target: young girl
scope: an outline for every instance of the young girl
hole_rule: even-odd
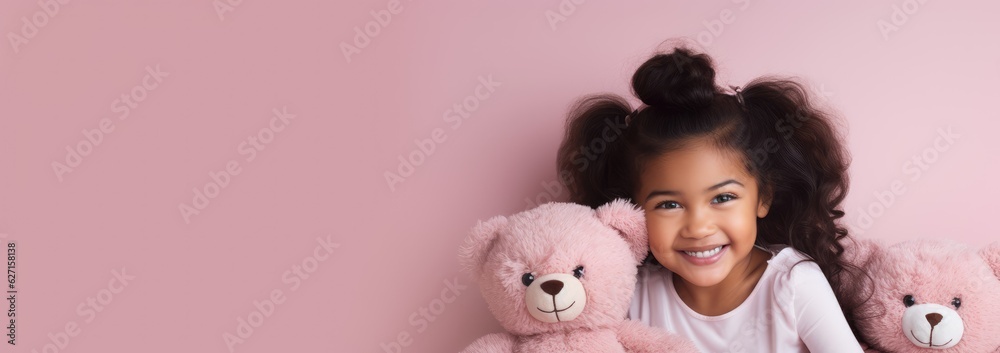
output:
[[[709,56],[681,47],[668,54],[657,54],[640,66],[632,78],[632,89],[645,106],[633,111],[623,98],[612,95],[590,96],[580,101],[569,114],[566,135],[558,153],[558,168],[573,201],[595,207],[619,197],[630,199],[645,212],[651,252],[641,270],[628,317],[687,336],[704,352],[862,352],[846,316],[856,305],[832,290],[850,285],[841,274],[857,270],[840,259],[847,230],[835,222],[845,214],[838,208],[848,189],[848,157],[828,115],[815,107],[801,85],[791,80],[765,77],[754,80],[741,89],[723,90],[715,83],[715,70]]]

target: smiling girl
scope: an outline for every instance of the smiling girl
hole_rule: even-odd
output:
[[[844,248],[841,243],[849,232],[837,222],[845,214],[839,207],[847,192],[849,156],[833,126],[831,116],[816,108],[801,84],[788,79],[761,77],[743,87],[725,91],[716,84],[712,59],[683,47],[654,56],[639,67],[632,78],[632,89],[644,105],[634,111],[623,98],[608,94],[585,97],[571,110],[557,163],[573,201],[595,207],[617,198],[627,198],[645,211],[650,251],[641,269],[628,317],[687,336],[704,352],[861,352],[861,348],[845,314],[859,304],[837,296],[833,288],[850,285],[843,275],[858,272],[841,258]],[[620,136],[613,134],[615,125],[621,127]]]

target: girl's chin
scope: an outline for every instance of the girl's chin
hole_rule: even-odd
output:
[[[706,266],[694,265],[685,261],[684,259],[678,259],[670,266],[665,266],[672,272],[682,277],[687,284],[699,287],[709,287],[717,285],[725,279],[729,274],[732,267],[729,263],[726,258],[724,258],[710,266]]]
[[[686,271],[682,270],[678,272],[674,272],[674,274],[678,275],[688,284],[697,287],[711,287],[717,285],[723,281],[727,274],[725,273],[705,273],[702,271]]]

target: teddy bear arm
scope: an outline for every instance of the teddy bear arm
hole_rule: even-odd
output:
[[[616,332],[619,341],[627,353],[652,353],[675,352],[698,352],[694,344],[687,339],[667,331],[663,329],[650,327],[638,321],[632,320],[625,320],[618,328]]]
[[[463,353],[513,353],[516,340],[514,336],[508,333],[493,333],[481,337],[461,351]]]

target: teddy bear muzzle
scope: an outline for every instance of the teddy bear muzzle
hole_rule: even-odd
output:
[[[572,275],[560,273],[553,273],[536,278],[526,289],[525,296],[526,307],[533,318],[543,322],[552,323],[570,321],[578,317],[582,312],[586,304],[586,294],[582,282]]]
[[[955,346],[962,338],[964,331],[964,324],[958,313],[954,310],[939,304],[928,303],[909,306],[904,312],[902,322],[903,334],[915,345],[922,348],[945,349]]]

